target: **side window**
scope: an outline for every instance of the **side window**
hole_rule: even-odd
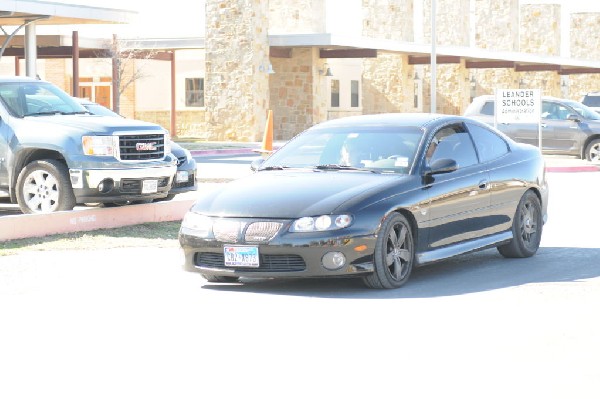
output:
[[[493,116],[494,114],[494,102],[492,101],[488,101],[484,103],[481,109],[481,114],[486,115]]]
[[[467,127],[471,134],[481,162],[487,162],[498,158],[508,153],[508,146],[504,139],[503,139],[495,133],[483,127],[474,124],[466,123]]]
[[[185,78],[185,107],[204,107],[204,78]]]
[[[440,129],[435,135],[426,152],[426,159],[430,164],[439,159],[448,158],[453,159],[457,162],[459,169],[467,167],[478,163],[477,155],[471,139],[468,132],[466,132],[462,126],[453,126]]]
[[[542,118],[546,119],[557,120],[565,120],[569,114],[573,112],[566,107],[560,104],[552,102],[543,102],[542,107]]]

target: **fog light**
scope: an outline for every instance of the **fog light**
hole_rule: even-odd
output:
[[[346,258],[343,253],[339,252],[328,252],[323,256],[322,261],[323,267],[329,270],[334,270],[339,269],[344,266],[346,262]]]
[[[113,190],[114,186],[114,181],[111,179],[103,179],[98,186],[98,191],[101,193],[105,194]]]

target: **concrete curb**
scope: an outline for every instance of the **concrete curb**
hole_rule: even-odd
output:
[[[152,222],[173,221],[182,220],[185,214],[193,204],[194,199],[180,200],[176,200],[155,203],[134,205],[110,208],[97,208],[73,211],[58,212],[49,214],[39,214],[13,215],[0,217],[0,242],[5,241],[24,238],[41,237],[49,235],[77,232],[119,227]]]

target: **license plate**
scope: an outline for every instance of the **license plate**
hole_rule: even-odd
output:
[[[177,171],[176,177],[176,181],[177,183],[186,182],[188,181],[189,177],[188,171]]]
[[[144,180],[142,186],[142,192],[143,194],[152,193],[156,193],[158,189],[158,180]]]
[[[224,246],[224,252],[225,266],[232,267],[250,267],[259,268],[259,260],[258,247],[252,246]]]

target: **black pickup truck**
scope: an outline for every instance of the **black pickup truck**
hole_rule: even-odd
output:
[[[9,198],[12,203],[17,203],[23,213],[41,213],[70,210],[78,203],[113,203],[150,201],[168,197],[175,176],[177,159],[171,154],[169,133],[157,124],[116,117],[93,115],[69,95],[51,83],[31,78],[19,77],[0,77],[0,197]]]

